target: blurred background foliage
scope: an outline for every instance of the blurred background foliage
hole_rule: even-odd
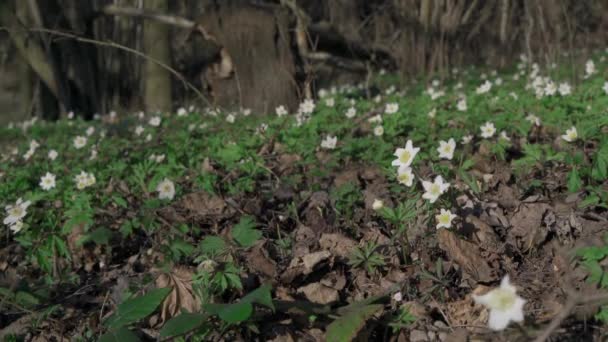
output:
[[[584,58],[585,50],[605,46],[608,34],[608,2],[600,0],[328,0],[92,0],[2,0],[0,4],[0,122],[25,119],[34,115],[52,120],[71,111],[88,118],[111,111],[170,110],[185,104],[212,105],[230,109],[249,108],[257,112],[269,112],[281,104],[293,110],[302,98],[311,97],[318,88],[326,85],[364,81],[381,68],[396,73],[404,83],[410,77],[446,77],[452,68],[469,65],[484,65],[494,68],[508,66],[520,53],[541,63],[567,58],[574,64],[576,58]],[[583,51],[578,55],[563,55],[567,51]]]

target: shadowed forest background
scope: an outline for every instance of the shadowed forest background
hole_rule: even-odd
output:
[[[213,1],[126,0],[122,1],[28,0],[24,1],[2,1],[0,16],[2,28],[0,74],[2,120],[24,118],[35,115],[52,120],[71,110],[89,119],[95,113],[106,113],[110,111],[169,110],[187,103],[205,106],[211,105],[229,109],[248,108],[256,112],[267,112],[281,104],[293,110],[302,98],[311,98],[315,90],[325,85],[364,81],[381,69],[397,72],[405,83],[409,76],[444,76],[454,67],[474,64],[501,68],[520,53],[546,61],[556,60],[562,50],[591,49],[605,43],[608,33],[608,4],[602,1],[554,0],[503,0],[489,1],[467,0],[443,0]]]
[[[17,342],[250,341],[525,342],[607,341],[608,333],[608,0],[0,0],[0,341]]]

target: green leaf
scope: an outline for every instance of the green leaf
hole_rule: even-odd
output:
[[[128,206],[127,201],[123,198],[117,195],[113,195],[112,198],[114,202],[115,203],[119,206],[123,208],[127,208]]]
[[[567,181],[568,191],[571,192],[575,192],[581,189],[582,185],[582,182],[576,168],[574,168],[569,172]]]
[[[77,245],[81,245],[87,242],[91,241],[99,245],[105,245],[109,244],[110,239],[114,233],[112,231],[104,227],[100,227],[92,231],[81,238],[77,243]]]
[[[580,208],[586,208],[586,207],[595,205],[599,204],[600,200],[599,196],[595,195],[597,194],[593,194],[588,196],[579,203],[578,206]]]
[[[163,327],[160,331],[160,337],[164,338],[169,337],[186,334],[186,333],[191,331],[205,323],[205,318],[208,317],[204,314],[198,313],[191,313],[185,312],[167,321]]]
[[[37,305],[41,302],[33,295],[27,292],[21,291],[20,291],[16,293],[15,297],[15,301],[21,305],[27,307],[32,307]]]
[[[605,180],[608,176],[608,143],[604,143],[602,147],[598,151],[595,157],[592,172],[592,176],[594,180],[600,181]]]
[[[364,326],[366,321],[372,317],[375,313],[383,308],[383,305],[379,304],[374,304],[361,307],[356,310],[353,310],[348,312],[331,323],[327,328],[326,340],[334,342],[348,342],[353,340]]]
[[[242,322],[246,320],[250,317],[253,312],[253,305],[248,302],[238,302],[240,303],[228,304],[208,304],[204,306],[205,310],[210,313],[218,316],[224,321],[228,323],[235,324]]]
[[[251,292],[241,299],[241,303],[242,302],[256,303],[267,307],[273,310],[275,309],[272,301],[271,290],[271,286],[266,284],[262,286]]]
[[[138,342],[141,340],[135,334],[125,327],[121,327],[120,329],[114,330],[109,331],[98,339],[98,342]]]
[[[202,252],[207,255],[216,255],[220,254],[224,252],[226,248],[226,243],[222,237],[216,236],[208,236],[200,242],[199,247]]]
[[[116,312],[103,323],[111,329],[113,329],[127,325],[137,321],[146,317],[155,311],[155,310],[170,292],[172,288],[162,288],[158,289],[155,289],[142,296],[127,300],[119,305]]]
[[[247,216],[245,216],[232,228],[231,233],[233,238],[237,243],[243,247],[250,247],[254,245],[262,236],[262,232],[254,228],[256,224],[252,218]]]

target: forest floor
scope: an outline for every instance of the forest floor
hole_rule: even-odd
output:
[[[380,74],[369,89],[349,85],[320,92],[317,102],[305,101],[296,114],[260,116],[214,110],[180,109],[177,113],[108,115],[90,122],[67,118],[54,123],[31,122],[0,129],[0,204],[5,207],[0,244],[0,337],[10,341],[262,340],[267,341],[345,341],[354,340],[394,341],[545,340],[550,333],[554,341],[605,340],[606,334],[608,277],[604,276],[608,252],[608,67],[603,52],[593,56],[594,64],[563,68],[524,62],[500,72],[472,69],[454,70],[448,79],[411,82],[401,86],[395,76]],[[517,302],[525,301],[522,316],[488,327],[489,316]],[[511,291],[499,308],[482,305],[481,296],[500,286]]]

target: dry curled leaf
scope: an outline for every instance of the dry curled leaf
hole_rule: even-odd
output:
[[[221,198],[216,196],[210,195],[205,192],[197,192],[183,196],[180,202],[180,206],[188,210],[194,214],[200,216],[210,216],[219,215],[223,212],[226,207],[226,202]]]
[[[440,229],[438,232],[438,239],[440,248],[446,252],[449,258],[458,264],[464,272],[477,282],[489,282],[498,279],[497,275],[482,256],[477,245],[461,239],[454,233],[446,229]]]
[[[247,264],[249,269],[259,274],[272,278],[276,277],[276,265],[275,261],[270,258],[267,251],[264,248],[264,241],[254,246],[247,254]]]
[[[190,312],[196,312],[200,310],[201,304],[195,295],[192,288],[192,280],[193,272],[189,269],[185,267],[175,267],[168,273],[164,273],[156,278],[156,284],[157,288],[165,288],[170,287],[172,290],[162,303],[160,313],[160,319],[159,324],[163,323],[175,316],[184,310]]]
[[[512,227],[509,231],[509,238],[522,252],[526,252],[544,242],[547,236],[549,230],[543,223],[543,217],[546,211],[552,209],[549,205],[542,203],[523,203],[518,209],[511,218],[510,221]]]
[[[327,250],[333,255],[346,259],[351,255],[353,250],[356,246],[356,242],[353,240],[341,234],[337,233],[332,233],[330,234],[323,234],[319,240],[319,244],[322,249]]]
[[[303,293],[306,298],[310,301],[314,303],[321,304],[326,304],[334,302],[339,299],[339,294],[337,290],[333,288],[317,282],[318,283],[312,283],[302,287],[298,288],[297,293]]]
[[[313,272],[315,266],[323,261],[328,259],[331,255],[331,253],[327,251],[320,251],[308,254],[301,257],[293,258],[288,268],[281,276],[281,280],[286,283],[290,283],[294,278],[300,275],[307,275]]]

